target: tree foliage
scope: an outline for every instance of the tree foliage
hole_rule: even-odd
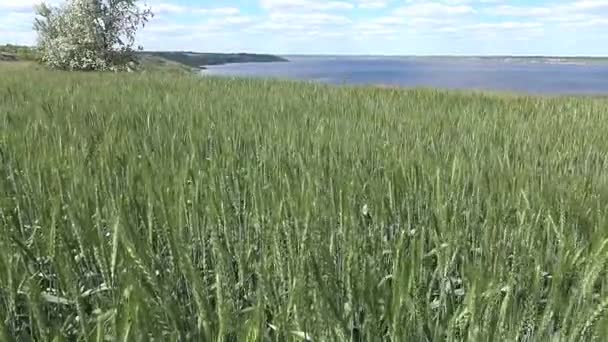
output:
[[[137,0],[68,0],[63,5],[55,6],[44,4],[37,7],[37,16],[34,27],[38,34],[38,45],[41,60],[50,67],[64,70],[105,71],[114,71],[127,70],[133,67],[135,38],[138,29],[144,26],[152,15],[150,9],[139,5]]]

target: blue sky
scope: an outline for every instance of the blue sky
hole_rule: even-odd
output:
[[[183,50],[229,52],[263,52],[281,54],[374,54],[407,55],[451,54],[478,55],[506,54],[511,55],[608,55],[608,0],[511,0],[262,0],[147,0],[148,4],[157,15],[139,35],[139,43],[150,50]],[[33,44],[36,38],[30,27],[33,17],[32,7],[38,0],[0,0],[0,43]]]

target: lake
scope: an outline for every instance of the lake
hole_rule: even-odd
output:
[[[202,73],[207,75],[272,78],[315,81],[333,84],[394,86],[409,87],[426,87],[454,89],[491,90],[546,94],[608,94],[608,63],[582,60],[562,60],[547,58],[483,58],[465,57],[461,58],[405,57],[316,57],[286,56],[291,62],[233,64],[207,67]]]

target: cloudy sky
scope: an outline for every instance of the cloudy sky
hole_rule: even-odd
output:
[[[139,35],[140,43],[147,49],[161,50],[228,51],[264,52],[282,54],[380,54],[403,55],[454,54],[479,55],[498,54],[521,55],[608,55],[608,0],[435,0],[165,0],[147,0],[156,16]],[[38,0],[0,0],[0,43],[33,44],[36,38],[31,28],[33,16],[32,7]]]

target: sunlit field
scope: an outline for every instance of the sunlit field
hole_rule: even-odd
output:
[[[0,66],[0,340],[39,341],[306,341],[577,341],[604,340],[608,334],[608,101],[600,98],[548,98],[425,90],[338,87],[282,81],[224,79],[150,73],[121,74],[65,73]]]

